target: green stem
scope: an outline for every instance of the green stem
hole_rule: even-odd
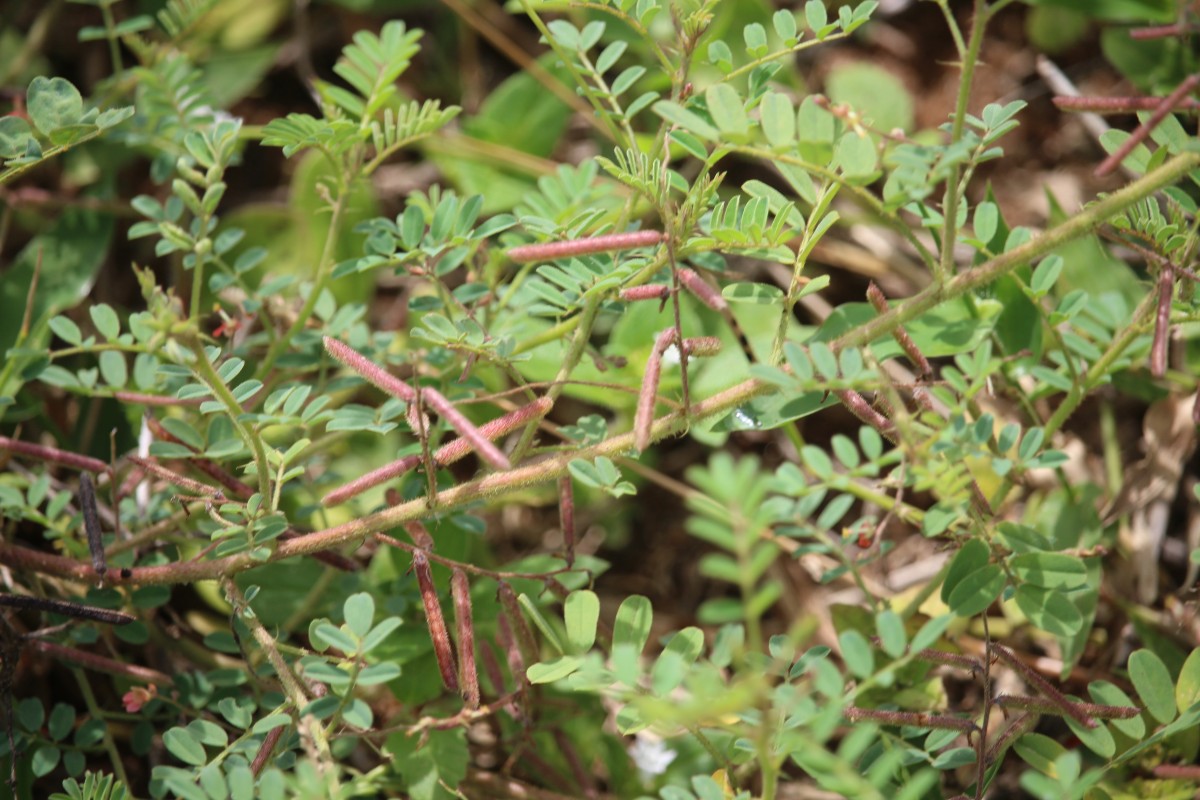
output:
[[[122,757],[112,735],[112,727],[105,723],[102,741],[112,766],[114,775],[122,784],[129,786],[128,779],[123,766]],[[104,723],[106,714],[97,702],[95,696],[84,672],[81,668],[73,667],[71,670],[77,681],[86,706],[91,717]]]
[[[970,36],[963,59],[958,93],[951,127],[950,144],[956,144],[962,138],[972,86],[974,69],[979,59],[988,13],[984,0],[975,0],[974,16]],[[954,246],[957,239],[957,211],[960,199],[960,165],[954,164],[947,181],[943,204],[943,227],[940,258],[936,278],[939,284],[954,272]]]
[[[271,499],[269,464],[261,437],[255,435],[240,421],[243,410],[208,359],[203,346],[197,338],[192,340],[191,349],[195,356],[193,367],[218,400],[222,403],[236,431],[254,455],[259,490],[264,503]]]

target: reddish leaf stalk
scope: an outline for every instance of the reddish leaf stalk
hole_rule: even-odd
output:
[[[203,402],[203,398],[184,400],[169,396],[154,395],[118,390],[113,393],[114,397],[124,403],[152,406],[198,406]]]
[[[107,567],[104,550],[102,534],[98,513],[94,485],[90,476],[87,472],[81,472],[78,498],[81,508],[85,532],[94,571],[102,580],[107,571]]]
[[[159,671],[138,665],[126,663],[94,653],[36,638],[30,638],[25,641],[32,648],[55,658],[71,662],[95,671],[128,677],[139,683],[148,683],[166,687],[173,683],[173,678]]]
[[[1161,123],[1163,119],[1175,109],[1178,104],[1200,84],[1200,74],[1193,74],[1188,77],[1156,106],[1154,111],[1132,134],[1120,147],[1106,158],[1095,171],[1096,177],[1103,177],[1113,172],[1130,153]]]
[[[327,336],[322,339],[327,351],[336,359],[349,367],[371,383],[383,391],[409,403],[414,403],[416,399],[416,391],[403,381],[393,376],[384,369],[339,340]]]
[[[1098,723],[1065,697],[1062,693],[1041,676],[1029,667],[1007,648],[998,644],[993,644],[992,651],[1008,664],[1021,673],[1023,677],[1056,707],[1064,715],[1073,719],[1088,729],[1097,727]]]
[[[586,797],[593,798],[597,796],[597,791],[590,773],[584,766],[577,752],[569,738],[561,728],[555,728],[553,734],[556,746],[563,755],[572,774],[578,786]]]
[[[480,704],[480,692],[475,651],[475,641],[469,583],[466,574],[460,569],[456,568],[452,571],[451,582],[451,591],[454,605],[459,658],[459,683],[464,701],[468,709],[477,709]]]
[[[635,418],[635,446],[639,452],[644,451],[650,444],[654,411],[658,388],[661,377],[661,364],[663,355],[668,347],[676,341],[676,330],[670,327],[659,334],[647,362],[637,406]]]
[[[175,485],[201,495],[220,499],[222,493],[217,489],[213,487],[188,478],[163,467],[154,461],[132,455],[128,457],[129,461],[137,465],[143,470],[159,477]]]
[[[660,284],[649,284],[620,289],[619,296],[621,300],[632,302],[646,300],[665,300],[670,294],[670,287]]]
[[[871,721],[889,725],[937,729],[957,730],[967,733],[975,733],[979,731],[978,726],[970,719],[945,715],[928,714],[924,713],[861,708],[849,705],[843,712],[847,719],[854,721]]]
[[[124,625],[134,622],[137,618],[126,613],[78,603],[47,598],[3,593],[0,597],[0,606],[28,610],[44,611],[78,619],[101,622],[114,625]]]
[[[1026,696],[998,695],[994,701],[996,705],[1006,708],[1020,708],[1047,714],[1061,716],[1061,709],[1056,704],[1045,698],[1038,698]],[[1140,709],[1130,706],[1114,706],[1068,701],[1071,706],[1082,714],[1099,719],[1128,719],[1138,716]]]
[[[919,374],[923,377],[930,376],[934,373],[929,362],[911,338],[903,326],[898,326],[891,331],[893,336],[913,364],[918,368]],[[873,307],[881,314],[887,313],[889,307],[886,298],[883,293],[875,283],[871,281],[867,290],[867,296]]]
[[[518,246],[507,251],[507,256],[516,263],[523,263],[630,249],[657,245],[664,241],[664,233],[648,230],[624,233],[612,234],[555,242]]]
[[[209,459],[194,458],[190,461],[195,467],[223,485],[233,496],[243,500],[249,499],[255,492],[253,488],[233,476]],[[181,444],[195,451],[191,446],[184,443],[165,429],[159,421],[153,417],[147,415],[145,419],[150,430],[156,439]]]
[[[1174,273],[1169,267],[1163,267],[1160,273],[1158,284],[1158,293],[1155,326],[1150,357],[1150,367],[1151,375],[1156,378],[1163,378],[1166,370],[1170,329],[1170,314],[1174,283]]]
[[[716,311],[724,311],[728,309],[728,304],[724,297],[704,280],[701,276],[692,269],[684,267],[678,270],[680,283],[705,305]]]
[[[572,478],[568,475],[560,478],[558,483],[560,522],[564,543],[564,550],[566,563],[570,568],[574,563],[574,552],[576,540],[576,534],[574,518],[575,513]]]
[[[97,459],[73,453],[56,448],[12,439],[4,436],[0,436],[0,449],[8,450],[12,452],[98,474],[107,472],[109,468],[107,464]]]
[[[1137,27],[1129,29],[1128,33],[1131,39],[1138,40],[1146,40],[1179,36],[1184,36],[1197,31],[1197,26],[1179,23],[1169,25]]]
[[[436,588],[434,584],[430,564],[424,553],[416,552],[413,556],[413,569],[417,576],[420,592],[425,609],[427,622],[440,672],[445,686],[449,690],[455,692],[459,691],[455,658],[451,641],[445,622]]]
[[[1102,114],[1121,114],[1156,109],[1162,101],[1161,97],[1138,96],[1110,97],[1054,96],[1053,101],[1058,108],[1068,111],[1078,111]],[[1187,97],[1176,106],[1176,111],[1193,111],[1200,110],[1200,101]]]
[[[1200,765],[1185,765],[1161,764],[1153,768],[1153,773],[1155,777],[1166,779],[1200,781]]]

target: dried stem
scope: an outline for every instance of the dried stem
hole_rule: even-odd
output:
[[[1158,292],[1154,334],[1150,356],[1150,370],[1153,377],[1162,378],[1166,371],[1170,330],[1170,315],[1174,283],[1174,271],[1169,267],[1163,267],[1160,272],[1158,283]]]
[[[559,507],[560,515],[560,527],[563,535],[565,559],[569,568],[574,565],[576,534],[574,517],[575,513],[572,480],[570,476],[563,476],[558,482]]]
[[[104,549],[102,533],[98,513],[94,485],[90,476],[87,472],[81,472],[78,498],[81,508],[86,538],[94,570],[96,574],[102,578],[107,572],[107,567]]]
[[[970,719],[966,718],[916,712],[886,710],[880,709],[866,709],[853,706],[848,706],[843,713],[849,721],[868,721],[897,726],[911,726],[920,728],[957,730],[967,733],[978,733],[980,728]]]
[[[125,625],[134,622],[138,618],[126,613],[73,602],[54,599],[4,593],[0,595],[0,606],[28,610],[43,611],[82,620],[101,622],[114,625]]]

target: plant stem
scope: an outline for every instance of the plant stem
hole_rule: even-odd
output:
[[[959,89],[951,125],[950,144],[954,145],[959,142],[963,134],[975,67],[978,62],[988,15],[985,0],[976,0],[971,32],[963,58]],[[954,271],[954,248],[958,233],[957,226],[958,206],[960,199],[960,165],[954,164],[947,181],[943,204],[943,227],[940,258],[935,276],[937,283],[944,282]]]
[[[193,339],[190,348],[195,356],[194,368],[204,382],[223,405],[236,431],[254,455],[258,482],[258,490],[265,503],[271,497],[269,464],[261,437],[253,434],[243,423],[240,418],[244,411],[209,361],[203,346],[198,339]]]

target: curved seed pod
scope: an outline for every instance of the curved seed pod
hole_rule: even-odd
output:
[[[673,327],[661,332],[648,359],[635,415],[635,445],[639,452],[644,451],[649,446],[656,398],[661,375],[661,364],[663,353],[675,341],[676,332]]]
[[[455,612],[459,659],[459,682],[463,698],[467,708],[474,709],[478,708],[480,703],[480,692],[475,654],[475,642],[469,584],[466,574],[457,567],[452,571],[451,582],[451,589]]]
[[[517,649],[525,664],[533,664],[539,660],[539,650],[533,635],[520,608],[516,595],[512,589],[507,583],[502,581],[499,585],[498,594],[511,633],[515,641]],[[520,680],[525,680],[525,673],[523,667],[518,676]]]
[[[424,525],[420,522],[415,520],[404,523],[404,527],[410,536],[416,546],[426,551],[432,552],[435,548],[435,544],[433,539]]]
[[[516,263],[523,263],[582,255],[652,246],[661,243],[665,238],[663,233],[656,231],[635,231],[635,232],[612,234],[555,242],[518,246],[507,251],[507,256]]]
[[[505,455],[483,435],[478,427],[459,412],[447,398],[435,389],[429,388],[423,390],[422,395],[426,402],[464,438],[468,441],[482,459],[499,469],[508,469],[512,466]]]
[[[683,340],[684,349],[688,356],[705,357],[709,357],[717,355],[721,351],[722,344],[719,338],[715,337],[696,337]]]
[[[416,551],[413,555],[413,569],[416,574],[432,642],[443,682],[447,689],[454,692],[459,692],[456,662],[450,637],[445,622],[437,592],[433,581],[430,563],[424,553]]]
[[[619,296],[621,300],[630,301],[653,300],[664,300],[670,295],[670,287],[659,284],[648,284],[646,285],[636,286],[620,289]]]
[[[694,296],[711,309],[718,311],[728,310],[728,304],[724,297],[712,287],[697,273],[693,270],[685,267],[678,270],[680,283],[691,292]]]

